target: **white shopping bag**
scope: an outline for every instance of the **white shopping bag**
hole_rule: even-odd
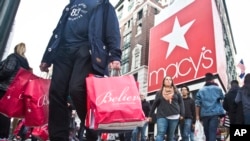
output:
[[[195,124],[194,139],[196,141],[205,141],[206,139],[203,126],[199,120],[196,120]]]

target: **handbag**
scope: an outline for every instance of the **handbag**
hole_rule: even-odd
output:
[[[195,124],[194,139],[196,141],[205,141],[206,139],[203,126],[201,122],[198,120],[196,120]]]
[[[45,125],[37,127],[34,127],[31,134],[38,139],[40,140],[38,141],[47,141],[49,138],[48,128],[48,124],[45,124]]]
[[[24,98],[25,108],[25,114],[24,118],[26,119],[25,125],[28,126],[40,126],[44,125],[48,123],[48,108],[49,102],[48,98],[49,88],[51,80],[50,79],[38,78],[29,81],[26,88],[24,92],[25,100]]]
[[[13,132],[13,135],[17,136],[19,133],[22,127],[23,125],[24,127],[25,119],[20,119],[16,127]]]
[[[98,77],[91,75],[86,78],[87,92],[87,107],[88,111],[85,123],[86,127],[97,130],[132,130],[138,126],[142,127],[146,121],[145,122],[145,117],[144,113],[142,109],[141,101],[138,90],[136,82],[133,76],[129,75],[110,77]]]
[[[104,141],[115,141],[116,139],[116,133],[101,133],[101,140]]]
[[[23,118],[24,116],[25,109],[24,106],[24,101],[23,92],[25,89],[28,83],[28,81],[34,79],[38,77],[31,72],[25,69],[21,68],[20,68],[16,74],[13,80],[7,89],[6,93],[4,95],[0,100],[0,113],[1,113],[8,117],[12,117]]]

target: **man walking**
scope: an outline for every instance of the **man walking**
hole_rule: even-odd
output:
[[[206,141],[216,141],[216,134],[219,122],[220,117],[225,115],[225,112],[220,101],[224,99],[224,94],[223,96],[222,90],[214,81],[214,77],[212,73],[206,73],[205,76],[205,84],[197,93],[195,102],[196,106],[196,120],[201,120],[203,124],[205,134],[206,138]]]
[[[184,86],[181,87],[181,92],[184,104],[185,112],[185,114],[182,120],[180,120],[180,128],[182,139],[182,141],[189,141],[190,138],[191,140],[191,131],[194,127],[195,121],[195,104],[194,100],[190,97],[190,92],[188,87],[184,85]]]
[[[50,141],[69,141],[69,118],[67,103],[67,97],[70,95],[79,117],[81,121],[81,128],[79,134],[79,140],[83,141],[82,134],[85,129],[84,124],[87,111],[87,102],[86,78],[90,73],[103,76],[108,74],[110,68],[119,70],[121,66],[120,62],[121,58],[120,41],[120,32],[118,19],[114,7],[110,4],[109,0],[70,0],[70,2],[64,9],[61,17],[56,27],[53,32],[43,56],[40,66],[40,71],[48,71],[48,69],[53,63],[53,70],[49,94],[49,122],[48,122]],[[97,134],[92,130],[86,128],[86,135],[87,141],[97,141]]]

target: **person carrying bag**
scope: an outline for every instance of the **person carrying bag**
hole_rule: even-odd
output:
[[[13,100],[13,98],[12,98],[14,94],[17,95],[21,95],[20,90],[19,93],[14,93],[16,91],[13,89],[17,89],[21,87],[25,87],[25,83],[29,80],[28,79],[24,79],[18,83],[14,80],[17,74],[20,69],[26,70],[28,73],[32,74],[32,69],[29,65],[28,61],[25,55],[26,50],[26,46],[25,43],[18,43],[14,48],[14,52],[7,56],[7,58],[2,61],[0,65],[0,101],[1,99],[0,106],[1,110],[0,111],[1,112],[0,117],[0,139],[3,138],[8,138],[11,124],[10,123],[10,117],[13,115],[9,115],[5,113],[5,110],[9,110],[7,111],[9,112],[13,111],[11,109],[15,110],[19,110],[19,106],[17,109],[13,109],[15,102],[10,102],[9,99]],[[6,94],[10,94],[13,92],[13,95],[9,95],[6,96]],[[9,106],[9,108],[5,108],[5,106]],[[14,86],[15,84],[20,86]],[[15,100],[19,101],[19,98]],[[12,91],[11,93],[7,91]],[[10,88],[11,86],[12,84],[12,88]],[[23,115],[19,115],[17,116],[21,116]],[[7,96],[4,98],[2,97]],[[16,117],[15,115],[12,116]]]

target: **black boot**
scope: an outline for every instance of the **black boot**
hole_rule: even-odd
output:
[[[98,137],[98,132],[94,130],[86,128],[86,135],[85,133],[86,137],[86,140],[89,141],[97,141]]]
[[[87,141],[85,137],[85,127],[84,126],[80,126],[80,128],[77,134],[77,136],[79,140],[80,141]]]

